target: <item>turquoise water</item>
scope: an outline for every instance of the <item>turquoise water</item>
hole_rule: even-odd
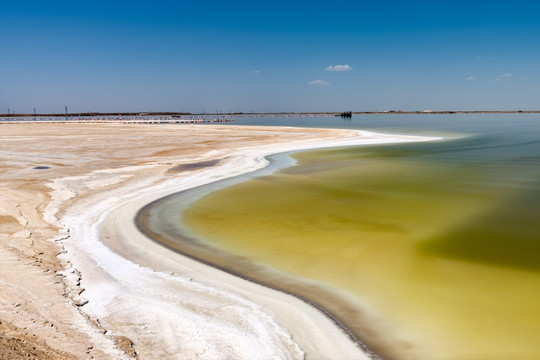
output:
[[[540,121],[539,115],[399,115],[355,116],[349,121],[336,118],[295,118],[289,123],[286,118],[266,119],[241,119],[237,123],[358,128],[413,134],[447,134],[451,137],[445,141],[313,151],[297,154],[298,165],[211,193],[185,211],[182,221],[219,248],[295,276],[321,282],[329,288],[347,292],[357,300],[357,306],[371,315],[372,333],[385,334],[386,343],[374,335],[365,339],[376,350],[392,359],[533,359],[540,358],[540,273]]]

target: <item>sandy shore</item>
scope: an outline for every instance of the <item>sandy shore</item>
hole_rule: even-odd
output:
[[[170,126],[98,124],[0,124],[0,220],[0,358],[81,359],[117,359],[138,357],[142,359],[360,359],[369,357],[326,317],[317,310],[296,298],[254,284],[183,257],[158,245],[138,232],[132,221],[138,210],[150,202],[172,193],[265,167],[264,155],[298,149],[342,145],[420,140],[420,138],[379,135],[365,132],[341,130],[222,126]]]

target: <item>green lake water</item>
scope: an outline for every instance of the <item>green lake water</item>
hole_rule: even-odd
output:
[[[432,125],[431,133],[460,130],[463,135],[436,142],[317,150],[294,154],[297,165],[213,192],[194,203],[183,213],[182,222],[217,248],[298,277],[313,280],[350,295],[370,317],[373,326],[387,338],[385,346],[393,346],[388,358],[428,360],[540,359],[540,147],[538,139],[538,118],[517,119],[512,126],[483,117],[473,125]]]

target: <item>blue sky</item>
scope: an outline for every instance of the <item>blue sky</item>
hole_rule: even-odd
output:
[[[32,113],[34,107],[40,112],[63,112],[65,105],[71,111],[185,111],[189,112],[268,111],[368,111],[392,109],[413,110],[540,110],[540,1],[534,1],[324,1],[112,1],[19,1],[2,1],[0,13],[0,112]]]

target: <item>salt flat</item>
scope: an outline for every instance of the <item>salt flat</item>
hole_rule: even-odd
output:
[[[185,125],[149,125],[29,123],[0,124],[0,220],[0,312],[0,357],[15,359],[30,356],[46,359],[92,358],[103,359],[132,357],[174,359],[204,359],[305,358],[366,358],[359,347],[317,310],[295,298],[248,282],[178,255],[149,240],[139,233],[133,223],[134,214],[143,206],[159,197],[224,178],[252,171],[266,165],[264,155],[291,150],[355,144],[419,140],[419,138],[392,136],[347,130]],[[204,163],[214,166],[189,168],[179,165]]]

